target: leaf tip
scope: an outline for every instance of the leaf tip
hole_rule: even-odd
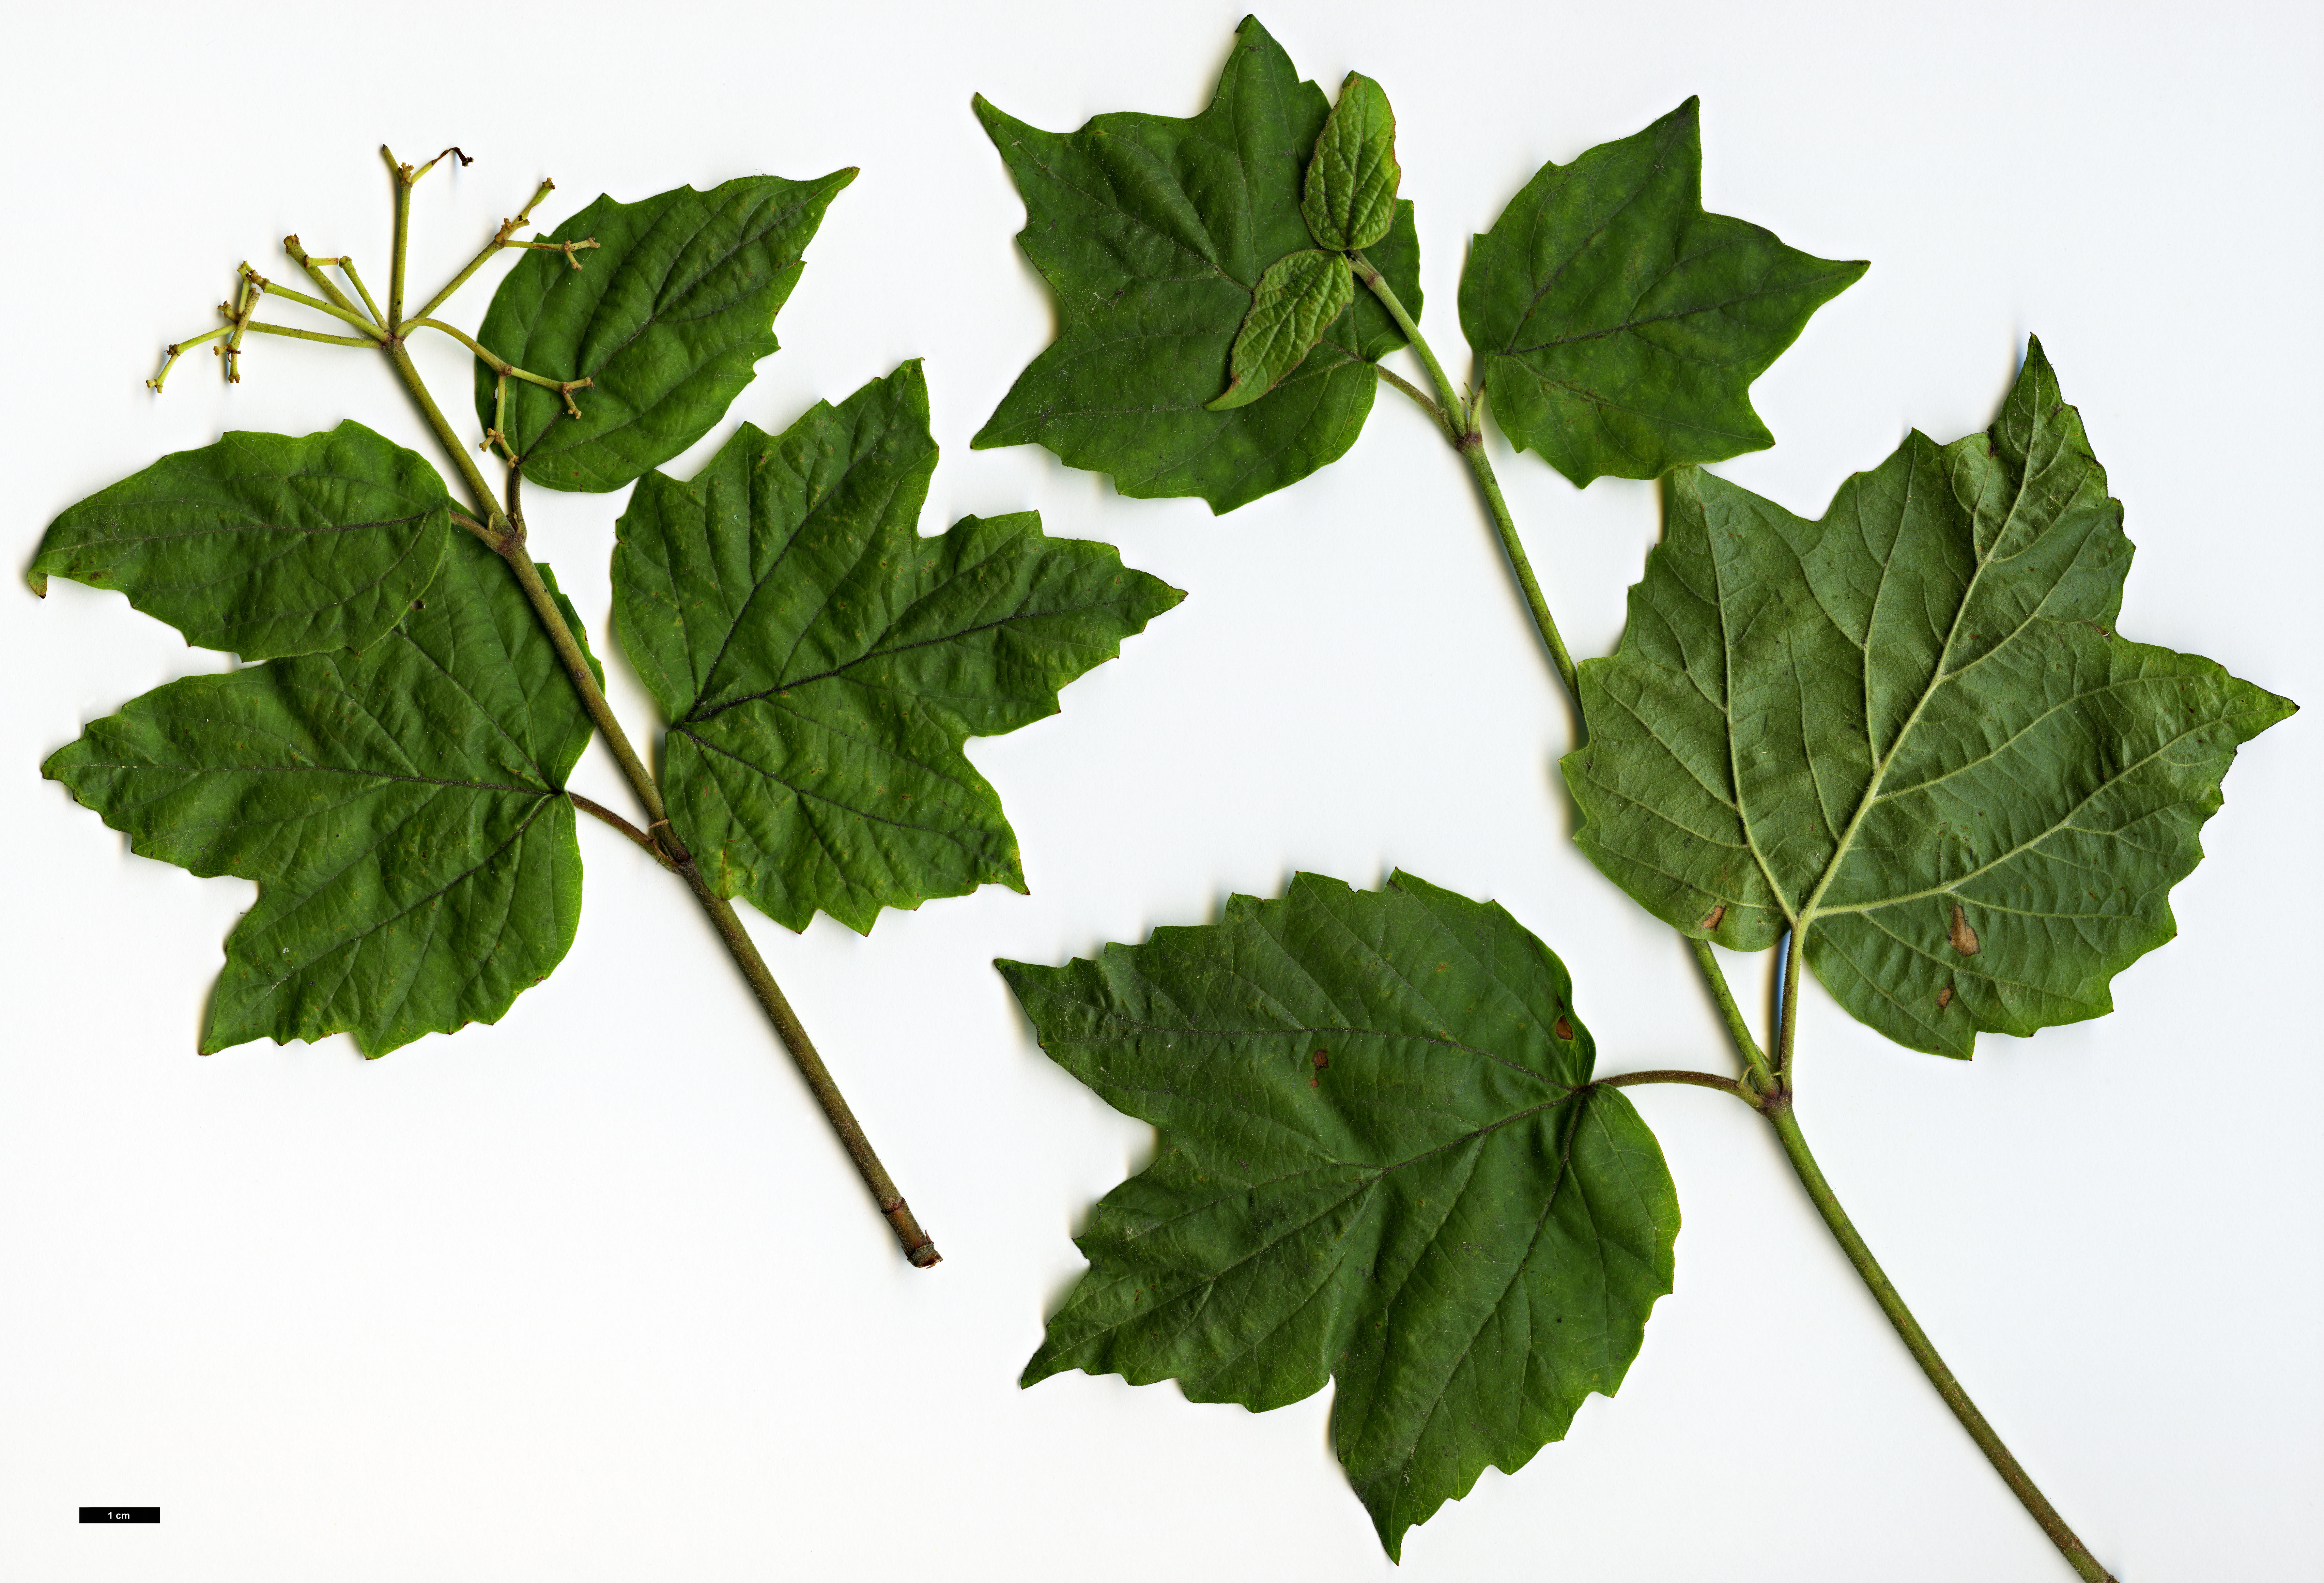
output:
[[[37,597],[46,599],[48,577],[36,562],[25,574],[25,582],[31,592]]]

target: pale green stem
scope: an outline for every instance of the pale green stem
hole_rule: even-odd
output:
[[[1743,1063],[1755,1090],[1764,1095],[1775,1091],[1775,1079],[1737,1002],[1722,968],[1709,942],[1683,935],[1705,978],[1738,1055]]]
[[[1730,1090],[1766,1114],[1804,1189],[1849,1259],[1939,1394],[2038,1523],[2086,1583],[2115,1583],[2033,1483],[1952,1376],[1848,1218],[1807,1147],[1793,1110],[1791,1087],[1803,952],[1797,937],[1786,936],[1772,1073],[1767,1055],[1758,1050],[1708,943],[1689,939],[1750,1079],[1742,1085],[1702,1073],[1655,1072],[1603,1080],[1609,1086],[1655,1081],[1675,1081]],[[1462,401],[1419,331],[1378,270],[1357,253],[1349,256],[1357,278],[1374,292],[1421,358],[1437,389],[1441,417],[1475,477],[1545,643],[1580,715],[1581,700],[1575,671],[1529,566],[1484,452],[1477,407]],[[1395,380],[1416,399],[1421,393]]]
[[[1838,1201],[1800,1131],[1788,1094],[1778,1094],[1764,1109],[1797,1176],[1842,1250],[1930,1382],[2008,1486],[2081,1578],[2089,1583],[2116,1583],[2111,1574],[2099,1563],[2034,1483],[1963,1389],[1898,1293]]]
[[[312,258],[305,253],[294,234],[284,238],[285,253],[297,262],[331,302],[361,323],[367,332],[376,332],[380,321],[376,308],[372,308],[372,319],[368,322],[364,321],[355,313],[355,303],[327,277],[324,266],[339,261]]]
[[[401,334],[406,268],[411,185],[416,177],[396,161],[391,150],[383,143],[380,151],[390,169],[394,187],[394,203],[389,304],[384,327],[391,336]]]
[[[650,819],[645,833],[655,838],[708,917],[856,1167],[911,1265],[930,1267],[942,1257],[911,1211],[730,903],[715,889],[674,830],[659,784],[630,741],[600,688],[586,653],[526,548],[521,520],[497,504],[481,470],[424,384],[400,338],[383,347],[390,361],[447,455],[453,458],[484,520],[482,523],[461,514],[461,523],[499,554],[524,592],[589,716]]]
[[[371,336],[374,345],[378,338],[378,327],[358,312],[285,287],[263,277],[253,277],[263,293],[290,300],[329,315]]]
[[[569,397],[571,391],[591,387],[594,382],[590,380],[562,382],[537,374],[515,366],[492,353],[475,338],[448,323],[427,318],[416,317],[404,321],[408,329],[430,328],[444,334],[458,341],[503,378],[516,378]]]
[[[1582,706],[1577,673],[1528,559],[1483,446],[1483,437],[1476,412],[1459,394],[1419,329],[1382,275],[1360,252],[1348,256],[1357,278],[1375,294],[1422,361],[1437,390],[1437,402],[1433,408],[1471,474],[1538,631],[1580,721]],[[1414,395],[1419,394],[1402,380],[1394,382]]]
[[[496,235],[468,264],[420,309],[417,317],[425,318],[436,312],[488,261],[510,245],[510,239],[517,229],[529,223],[532,209],[554,189],[554,181],[544,179],[534,196],[514,217],[504,222]]]
[[[254,320],[246,323],[244,327],[251,332],[366,349],[377,349],[381,343],[373,338],[345,336],[272,325]]]

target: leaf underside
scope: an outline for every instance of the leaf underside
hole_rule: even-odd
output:
[[[819,403],[779,437],[746,424],[691,483],[652,474],[641,484],[621,522],[613,570],[617,623],[624,647],[670,723],[664,780],[673,824],[714,887],[799,930],[817,910],[867,933],[882,906],[904,908],[993,881],[1023,890],[1017,845],[996,795],[961,751],[967,736],[1001,734],[1056,712],[1058,690],[1182,597],[1155,578],[1124,568],[1111,546],[1045,538],[1034,513],[964,520],[937,538],[918,538],[916,524],[936,456],[921,367],[911,362],[835,407]]]
[[[680,453],[708,432],[750,379],[754,363],[778,349],[770,324],[803,271],[803,254],[833,198],[856,175],[851,168],[804,183],[773,177],[738,178],[705,192],[684,187],[629,205],[602,196],[558,229],[551,241],[597,240],[574,270],[561,252],[528,251],[496,291],[477,339],[497,355],[546,379],[594,382],[573,396],[582,417],[571,418],[559,393],[514,378],[507,382],[505,434],[528,480],[562,490],[604,492],[620,488]],[[495,427],[498,380],[480,360],[475,399],[481,424]]]
[[[1748,385],[1796,338],[1815,309],[1862,275],[1866,263],[1825,262],[1788,247],[1765,229],[1701,208],[1699,104],[1692,98],[1638,134],[1590,150],[1569,165],[1545,164],[1473,244],[1459,292],[1462,326],[1480,365],[1489,404],[1512,445],[1535,451],[1578,486],[1602,475],[1649,479],[1682,464],[1717,461],[1774,443],[1748,400]]]
[[[1513,1471],[1563,1432],[1589,1393],[1613,1394],[1638,1348],[1652,1303],[1671,1289],[1677,1203],[1656,1143],[1620,1091],[1589,1086],[1595,1054],[1559,959],[1505,913],[1398,873],[1378,893],[1302,874],[1277,902],[1235,896],[1214,926],[1157,929],[1148,942],[1057,968],[998,963],[1054,1059],[1117,1107],[1161,1128],[1156,1161],[1099,1203],[1079,1245],[1092,1266],[1051,1320],[1024,1383],[1074,1367],[1143,1384],[1175,1376],[1188,1397],[1267,1410],[1306,1397],[1335,1376],[1333,1444],[1393,1558],[1407,1528],[1467,1492],[1488,1464]]]
[[[1102,115],[1069,135],[1038,131],[978,99],[975,109],[1010,170],[1028,208],[1019,244],[1056,296],[1058,337],[1026,370],[973,443],[977,447],[1039,443],[1074,466],[1111,474],[1120,492],[1136,497],[1198,495],[1222,513],[1294,483],[1344,454],[1360,432],[1378,383],[1372,364],[1405,343],[1370,293],[1359,294],[1295,372],[1250,405],[1216,412],[1205,406],[1229,386],[1231,350],[1268,265],[1314,245],[1300,209],[1307,163],[1331,106],[1316,85],[1300,80],[1285,52],[1254,19],[1242,23],[1211,107],[1189,119],[1136,113]],[[1409,203],[1397,204],[1392,230],[1369,254],[1414,315],[1420,311],[1417,242]]]
[[[451,531],[449,497],[438,473],[421,457],[351,420],[328,432],[300,437],[232,431],[211,446],[171,455],[67,510],[50,527],[27,576],[35,594],[53,576],[123,592],[134,606],[180,630],[190,644],[239,654],[249,660],[367,647],[394,627],[437,575]]]
[[[2036,342],[1993,428],[1941,447],[1915,431],[1881,467],[1847,481],[1821,521],[1808,521],[1718,477],[1689,471],[1670,481],[1667,533],[1634,589],[1620,650],[1580,670],[1591,741],[1563,763],[1584,819],[1577,839],[1597,865],[1649,909],[1685,932],[1738,949],[1763,949],[1793,926],[1819,980],[1855,1017],[1908,1047],[1967,1058],[1980,1030],[2022,1035],[2110,1010],[2112,977],[2174,934],[2167,893],[2201,858],[2199,835],[2238,745],[2291,713],[2294,706],[2204,660],[2113,635],[2132,548],[2082,428]]]
[[[564,778],[586,745],[590,725],[530,606],[493,553],[463,533],[453,539],[438,579],[396,629],[362,653],[337,651],[184,679],[137,698],[50,758],[43,769],[130,838],[133,850],[204,876],[229,874],[258,881],[258,900],[230,935],[199,1043],[206,1054],[257,1037],[313,1040],[348,1030],[368,1057],[473,1021],[492,1022],[563,958],[577,923],[582,870]]]

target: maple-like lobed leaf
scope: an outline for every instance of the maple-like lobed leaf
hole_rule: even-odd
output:
[[[1211,411],[1227,410],[1259,400],[1309,354],[1329,327],[1345,312],[1353,299],[1354,281],[1346,260],[1338,253],[1310,249],[1281,258],[1263,273],[1246,321],[1235,337],[1231,356],[1231,382],[1226,392],[1207,405]]]
[[[1343,251],[1367,249],[1386,237],[1393,223],[1401,173],[1394,155],[1394,116],[1382,88],[1370,78],[1351,71],[1319,136],[1307,171],[1302,203],[1303,215],[1318,247]]]
[[[687,186],[627,205],[603,195],[558,228],[550,241],[596,240],[574,270],[562,252],[528,251],[495,292],[477,339],[498,356],[546,379],[593,382],[572,396],[582,416],[571,418],[560,393],[518,379],[506,382],[506,436],[528,480],[562,490],[604,492],[623,487],[708,434],[752,375],[753,364],[779,348],[770,325],[801,274],[804,253],[833,198],[855,178],[852,167],[807,182],[765,176],[736,179],[704,193]],[[499,382],[490,366],[477,362],[476,408],[483,427],[495,426]]]
[[[259,882],[257,901],[233,932],[198,1043],[205,1054],[259,1037],[312,1040],[350,1031],[367,1057],[470,1022],[493,1022],[563,958],[577,925],[582,869],[564,779],[586,743],[590,724],[523,595],[490,550],[463,533],[452,542],[438,578],[395,630],[364,650],[301,657],[171,683],[131,703],[50,758],[42,770],[129,837],[134,851],[206,876],[230,874]]]
[[[883,907],[905,908],[992,882],[1024,889],[1016,842],[994,792],[961,751],[967,736],[1001,734],[1056,712],[1057,692],[1183,596],[1157,579],[1122,566],[1111,546],[1045,538],[1034,512],[963,521],[937,538],[921,538],[916,526],[936,456],[921,366],[914,361],[835,407],[819,403],[779,437],[747,424],[690,483],[650,475],[620,521],[613,568],[616,621],[625,649],[669,722],[664,782],[674,825],[714,887],[799,930],[819,911],[866,933]]]
[[[1868,264],[1824,261],[1790,248],[1763,228],[1701,208],[1699,101],[1692,98],[1638,134],[1591,149],[1568,165],[1545,164],[1473,244],[1459,290],[1462,327],[1478,358],[1490,409],[1514,446],[1535,451],[1578,486],[1603,475],[1651,479],[1679,465],[1720,460],[1774,443],[1748,400],[1748,387],[1798,336],[1814,310],[1861,276]]]
[[[1594,1049],[1559,959],[1498,906],[1478,903],[1398,872],[1377,893],[1302,873],[1279,901],[1233,897],[1215,925],[1157,928],[1148,942],[1056,968],[998,962],[1050,1055],[1112,1104],[1161,1129],[1154,1164],[1105,1196],[1078,1242],[1091,1267],[1051,1319],[1025,1384],[1074,1367],[1143,1384],[1176,1377],[1187,1397],[1267,1410],[1308,1396],[1333,1377],[1333,1445],[1393,1558],[1406,1530],[1469,1490],[1487,1465],[1514,1471],[1565,1431],[1588,1394],[1612,1394],[1637,1350],[1652,1304],[1671,1289],[1676,1198],[1654,1137],[1620,1091],[1591,1085]]]
[[[1343,455],[1360,433],[1379,382],[1372,364],[1405,342],[1370,294],[1361,292],[1299,365],[1259,401],[1221,412],[1207,406],[1228,387],[1231,349],[1269,265],[1315,245],[1300,208],[1307,165],[1331,106],[1254,18],[1243,22],[1210,108],[1189,119],[1129,112],[1098,115],[1073,134],[1031,128],[978,97],[975,109],[1016,181],[1028,216],[1018,241],[1056,297],[1058,337],[1029,364],[972,444],[975,448],[1039,443],[1073,466],[1111,474],[1120,492],[1136,498],[1198,495],[1221,514],[1296,482]],[[1390,232],[1369,254],[1413,315],[1420,311],[1417,240],[1409,203],[1397,203]]]
[[[422,458],[351,419],[325,433],[299,437],[230,431],[211,446],[173,454],[70,507],[51,524],[27,575],[33,592],[43,594],[51,575],[124,593],[134,607],[177,628],[191,644],[259,659],[369,646],[395,626],[435,578],[451,533],[451,502],[438,473]]]
[[[2203,658],[2125,640],[2113,630],[2133,549],[2081,425],[2036,341],[1993,428],[1941,447],[1915,431],[1881,467],[1844,483],[1822,520],[1811,522],[1718,477],[1689,471],[1670,481],[1667,531],[1632,595],[1618,653],[1580,667],[1590,740],[1563,764],[1583,819],[1577,838],[1595,863],[1650,910],[1689,934],[1738,949],[1762,949],[1794,928],[1810,967],[1850,1014],[1908,1047],[1967,1058],[1980,1030],[2022,1035],[2111,1009],[2110,979],[2175,933],[2167,894],[2201,859],[2200,836],[2236,748],[2295,707]]]

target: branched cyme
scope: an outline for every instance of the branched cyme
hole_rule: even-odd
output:
[[[1278,901],[1232,897],[1222,919],[1056,968],[1001,963],[1051,1055],[1114,1104],[1161,1128],[1156,1162],[1102,1201],[1080,1242],[1091,1268],[1052,1318],[1026,1383],[1069,1367],[1179,1383],[1189,1398],[1271,1409],[1336,1382],[1332,1437],[1388,1551],[1491,1464],[1513,1471],[1563,1432],[1587,1394],[1615,1391],[1671,1278],[1676,1201],[1655,1140],[1619,1088],[1673,1081],[1730,1091],[1765,1119],[1835,1238],[1945,1402],[2081,1578],[2107,1578],[1964,1394],[1840,1206],[1803,1137],[1792,1103],[1803,963],[1859,1020],[1912,1048],[1967,1058],[1979,1032],[2019,1035],[2107,1012],[2111,977],[2172,934],[2167,891],[2191,870],[2234,750],[2293,707],[2204,659],[2127,641],[2113,630],[2131,549],[2085,433],[2036,343],[1991,429],[1941,446],[1917,434],[1809,522],[1696,466],[1771,444],[1747,389],[1864,264],[1823,262],[1700,205],[1697,106],[1533,177],[1469,254],[1458,304],[1480,384],[1459,391],[1418,328],[1417,238],[1380,87],[1351,74],[1334,106],[1250,20],[1203,115],[1107,115],[1061,136],[977,106],[1027,204],[1022,246],[1057,295],[1059,337],[1020,377],[974,443],[1038,443],[1135,496],[1197,494],[1222,512],[1296,482],[1349,449],[1381,383],[1416,401],[1464,459],[1577,721],[1563,767],[1591,861],[1689,942],[1733,1045],[1739,1074],[1655,1071],[1601,1080],[1562,962],[1506,913],[1398,873],[1375,894],[1302,874]],[[1619,650],[1576,667],[1528,562],[1483,444],[1487,404],[1505,436],[1582,486],[1600,475],[1665,479],[1666,531],[1636,588]],[[1711,945],[1780,952],[1772,1039],[1759,1046]],[[1409,346],[1430,390],[1379,366]]]
[[[1181,597],[1101,545],[1046,538],[1033,513],[963,521],[934,539],[916,529],[936,453],[917,362],[770,437],[746,423],[692,483],[654,471],[708,432],[776,344],[770,324],[801,273],[803,252],[852,169],[804,183],[758,176],[623,204],[601,197],[551,238],[519,238],[550,181],[415,314],[404,310],[411,190],[445,153],[415,169],[383,149],[393,183],[393,241],[383,309],[350,256],[318,257],[283,241],[319,297],[240,268],[225,327],[170,347],[154,391],[187,349],[214,342],[232,381],[247,333],[382,353],[461,478],[464,505],[424,459],[352,421],[306,437],[241,433],[167,458],[68,510],[51,526],[29,574],[115,589],[196,642],[264,663],[171,684],[95,723],[44,767],[151,857],[259,882],[259,900],[230,937],[199,1048],[351,1033],[366,1055],[501,1015],[559,962],[574,936],[581,893],[576,811],[605,823],[687,883],[810,1087],[913,1265],[940,1256],[879,1160],[729,900],[740,895],[794,931],[821,911],[863,933],[881,912],[995,882],[1024,889],[1014,834],[961,745],[1055,713],[1057,691]],[[639,484],[621,523],[612,576],[622,643],[669,722],[657,777],[609,708],[579,621],[528,548],[521,484],[603,492]],[[445,334],[475,354],[481,448],[462,438],[406,350],[419,330]],[[642,826],[565,787],[592,732],[608,745],[642,811]],[[478,270],[505,250],[522,251],[475,336],[435,316]],[[257,320],[269,296],[327,317],[330,333]],[[505,473],[496,492],[471,451],[488,447]]]

